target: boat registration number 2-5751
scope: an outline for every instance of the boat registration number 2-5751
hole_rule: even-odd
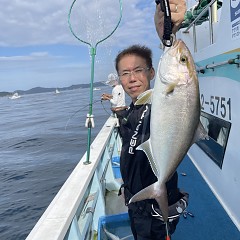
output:
[[[231,120],[231,98],[222,97],[218,96],[209,96],[207,99],[204,94],[202,94],[200,95],[201,103],[201,110],[204,111],[210,112],[210,113],[219,117],[221,117],[224,119]]]

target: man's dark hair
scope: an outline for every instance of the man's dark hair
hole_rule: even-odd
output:
[[[115,66],[117,73],[119,69],[118,68],[119,61],[125,56],[128,55],[134,55],[144,58],[146,62],[148,68],[152,68],[152,51],[148,47],[141,45],[133,45],[121,51],[117,56],[115,60]]]

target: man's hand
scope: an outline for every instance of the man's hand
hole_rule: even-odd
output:
[[[114,97],[110,94],[104,93],[103,95],[102,93],[101,100],[110,100]]]
[[[186,1],[184,0],[169,0],[171,14],[171,18],[173,25],[173,27],[172,32],[175,34],[180,26],[183,20],[184,20],[184,16],[186,11]],[[163,36],[164,26],[164,12],[161,11],[161,8],[159,3],[156,7],[156,9],[154,19],[156,30],[160,38],[161,40]]]

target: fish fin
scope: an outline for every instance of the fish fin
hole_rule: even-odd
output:
[[[152,94],[153,90],[151,89],[148,90],[144,92],[139,95],[136,102],[135,101],[135,105],[151,104],[152,100]]]
[[[201,140],[209,140],[209,137],[204,127],[201,122],[200,120],[199,123],[199,124],[195,132],[195,134],[192,141],[192,144]]]
[[[146,155],[148,159],[153,172],[154,172],[154,173],[156,177],[159,176],[159,172],[158,172],[156,164],[153,157],[151,145],[150,139],[148,139],[148,140],[139,145],[136,149],[137,150],[142,150]]]
[[[168,220],[168,204],[167,191],[165,183],[160,184],[160,182],[158,181],[153,184],[143,189],[137,193],[130,199],[129,204],[135,202],[141,201],[147,199],[155,199],[157,202],[161,211],[164,221],[167,222]]]
[[[179,82],[175,82],[175,83],[168,84],[167,88],[166,89],[166,95],[167,95],[173,92],[178,83]]]
[[[143,189],[137,193],[129,200],[129,204],[135,202],[141,201],[147,199],[153,199],[155,198],[157,194],[155,193],[156,189],[160,188],[159,187],[159,183],[157,182],[153,183],[155,184],[150,185],[147,187]]]

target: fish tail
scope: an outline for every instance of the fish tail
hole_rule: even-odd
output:
[[[147,199],[154,199],[155,197],[155,189],[157,188],[156,183],[157,185],[157,182],[143,189],[137,193],[130,199],[129,204],[135,202],[141,201]]]
[[[161,183],[158,181],[153,184],[145,188],[137,193],[130,199],[129,204],[134,202],[141,201],[147,199],[155,199],[157,202],[162,213],[162,215],[165,223],[166,222],[168,221],[168,204],[167,191],[165,183]]]
[[[157,202],[161,211],[164,222],[167,223],[168,221],[168,203],[167,192],[166,185],[167,184],[164,183],[160,184],[159,192],[157,197],[155,199]]]

